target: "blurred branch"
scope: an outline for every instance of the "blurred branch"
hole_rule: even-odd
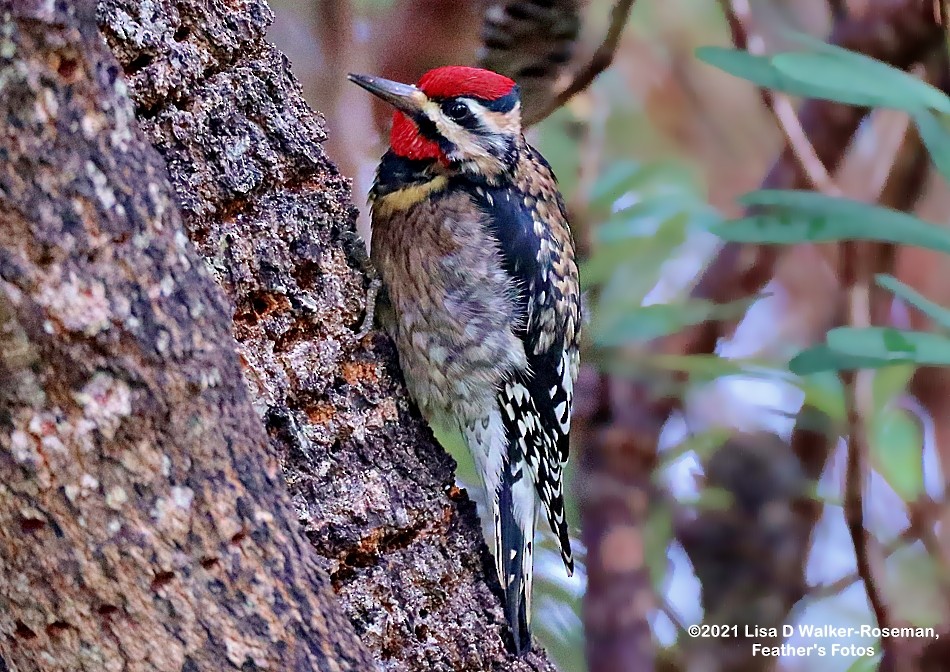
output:
[[[909,386],[909,391],[918,401],[923,408],[923,413],[914,412],[918,417],[929,416],[933,424],[930,440],[939,460],[942,471],[944,492],[950,482],[950,370],[943,367],[920,367],[915,372]],[[944,286],[945,276],[941,269],[945,266],[945,256],[920,255],[920,250],[907,250],[909,261],[917,273],[928,279],[916,288],[932,297]],[[920,655],[919,670],[949,670],[947,663],[949,657],[946,642],[929,642]],[[927,544],[928,552],[935,558],[946,558],[950,548],[947,531],[950,520],[950,508],[944,503],[934,515],[940,533],[935,538],[937,549],[933,548],[934,544]],[[946,51],[941,54],[941,70],[936,78],[939,86],[944,92],[950,91],[950,67]],[[931,320],[917,310],[910,307],[910,328],[920,330],[932,330],[933,326]],[[946,2],[940,2],[941,19],[945,30],[950,27],[946,22]],[[916,523],[918,518],[930,519],[924,506],[923,515],[912,515],[911,522]],[[910,509],[912,514],[918,514],[919,504]],[[928,532],[933,533],[933,520],[929,520]],[[886,669],[882,661],[881,670]]]
[[[807,540],[821,513],[821,504],[805,496],[789,504],[797,518],[786,520],[785,530],[797,542],[798,564],[787,564],[789,559],[770,556],[771,548],[766,548],[757,559],[741,555],[717,566],[715,549],[725,549],[729,545],[711,535],[716,525],[699,525],[702,534],[688,543],[688,533],[682,540],[700,576],[704,554],[713,559],[700,578],[708,622],[731,622],[780,623],[803,593]],[[881,200],[891,207],[904,209],[912,205],[923,187],[927,161],[916,138],[905,142],[907,122],[905,117],[901,125],[885,128],[893,134],[882,133],[880,161],[871,166],[872,176],[862,170],[863,182],[859,182],[862,200]],[[817,157],[820,166],[838,166],[865,111],[857,111],[828,103],[810,102],[803,107],[802,127],[808,131],[800,142]],[[819,477],[838,433],[829,419],[818,411],[807,408],[803,410],[792,436],[792,451],[808,479]],[[773,275],[772,267],[779,254],[773,249],[726,246],[714,265],[721,264],[722,280],[743,282],[754,280],[743,289],[758,291]],[[847,26],[837,25],[833,33],[836,41],[852,48],[863,45],[872,55],[884,54],[886,31],[902,27],[905,40],[919,39],[919,35],[889,6],[891,24],[846,20]],[[765,187],[804,187],[823,182],[810,173],[799,144],[799,152],[790,146],[765,181]],[[716,323],[702,338],[693,341],[689,335],[677,344],[688,352],[712,352],[724,326]],[[893,261],[893,251],[869,246],[867,263],[876,268],[887,268]],[[729,596],[721,597],[723,576],[729,577],[740,594],[755,596],[744,601]],[[756,662],[736,659],[718,669],[756,669]],[[709,651],[690,651],[692,660],[698,656],[707,661],[714,657]],[[770,586],[754,583],[756,576],[773,576]],[[730,11],[732,28],[741,30],[743,24]],[[865,294],[864,311],[870,321],[869,289]],[[703,283],[713,277],[708,274],[696,289],[700,294],[710,288]],[[740,527],[756,531],[765,521]],[[728,651],[715,651],[716,660],[728,655]],[[869,37],[868,26],[875,27],[877,38]],[[740,46],[747,39],[744,31],[738,34]],[[909,59],[898,63],[905,68],[917,59]],[[899,49],[893,43],[888,48],[895,57]],[[728,531],[727,521],[721,520],[718,528]],[[690,644],[701,649],[705,643],[694,641]],[[772,596],[772,604],[762,601],[765,596]],[[753,537],[744,532],[744,544]],[[903,42],[903,49],[912,49],[909,42]],[[870,559],[866,546],[861,552]],[[753,563],[758,567],[759,575],[754,573]],[[860,32],[852,24],[864,26]],[[834,136],[836,130],[846,134]]]
[[[587,64],[577,73],[569,84],[555,95],[551,100],[536,113],[526,115],[525,126],[536,123],[544,119],[590,85],[596,77],[610,66],[613,60],[635,0],[617,0],[612,10],[609,28],[603,41]]]
[[[873,371],[844,371],[841,376],[844,385],[847,420],[847,442],[844,496],[844,512],[855,553],[857,572],[863,581],[870,605],[880,628],[890,627],[891,618],[881,590],[882,583],[876,573],[884,566],[884,556],[864,525],[864,486],[868,473],[868,456],[867,425],[873,406],[872,389]],[[892,273],[896,254],[894,245],[851,241],[840,244],[840,279],[848,300],[846,323],[853,327],[866,328],[878,321],[887,320],[887,313],[881,310],[873,311],[874,306],[888,300],[886,293],[871,283],[876,273]],[[903,151],[920,154],[920,144],[916,136],[908,137],[909,120],[907,115],[876,109],[868,131],[875,134],[876,156],[870,170],[864,169],[855,177],[851,197],[871,204],[881,201],[890,178],[897,171],[906,171],[907,162],[900,160]],[[912,194],[919,192],[922,179],[911,164],[910,181],[901,180]],[[897,643],[893,638],[882,638],[885,655]],[[898,195],[904,207],[912,206],[903,193]]]
[[[649,400],[627,396],[636,392],[628,382],[611,380],[588,367],[583,369],[577,386],[579,403],[575,411],[574,438],[579,450],[578,462],[577,495],[580,507],[583,540],[587,550],[586,564],[588,583],[583,604],[587,662],[590,672],[618,672],[653,669],[654,654],[649,617],[656,604],[645,555],[644,529],[653,495],[651,480],[657,453],[639,440],[641,436],[658,432],[659,428],[651,424],[657,415],[635,413],[638,408],[649,407]]]
[[[677,631],[677,638],[681,638],[685,635],[688,636],[686,625],[680,616],[665,595],[654,594],[654,598],[659,605],[660,611],[666,616]]]
[[[873,406],[872,389],[873,371],[843,371],[841,376],[844,387],[847,423],[847,441],[844,495],[844,514],[855,553],[857,572],[864,584],[870,606],[880,628],[891,627],[891,618],[882,591],[882,582],[878,574],[884,567],[884,556],[879,546],[864,526],[864,487],[868,474],[868,454],[867,426]],[[851,195],[855,199],[871,203],[881,202],[885,196],[898,199],[902,209],[910,207],[923,182],[923,175],[914,161],[904,161],[901,156],[906,153],[919,157],[923,152],[917,135],[908,135],[909,119],[906,114],[875,110],[868,131],[875,133],[876,156],[870,171],[863,170],[855,177]],[[881,304],[888,305],[889,296],[871,282],[876,273],[893,273],[896,254],[895,245],[852,241],[840,244],[840,279],[848,300],[846,323],[853,327],[864,328],[876,323],[886,323],[888,312],[880,309]],[[900,660],[893,652],[898,640],[881,638],[885,656]],[[886,188],[895,176],[904,187],[899,194]]]
[[[945,513],[949,503],[946,498],[939,501],[934,501],[928,498],[920,502],[915,506],[911,516],[911,522],[894,538],[881,546],[880,552],[883,560],[885,560],[901,549],[913,542],[919,540],[923,541],[932,531],[933,527]],[[810,586],[806,592],[809,600],[817,600],[837,595],[862,578],[858,572],[852,572],[840,578],[828,583]]]
[[[844,502],[844,514],[854,549],[858,574],[864,583],[867,596],[878,626],[883,629],[890,627],[890,617],[880,589],[880,582],[875,575],[875,566],[881,566],[872,562],[871,538],[864,524],[863,487],[868,474],[867,461],[869,451],[862,398],[862,393],[870,382],[865,371],[846,371],[841,374],[845,389],[848,430]],[[870,273],[862,247],[852,241],[842,244],[842,280],[848,291],[851,309],[850,326],[861,327],[870,326],[870,310],[869,289]],[[893,642],[891,638],[882,638],[882,645],[886,652]]]
[[[638,502],[650,493],[649,477],[656,454],[660,431],[680,401],[655,392],[655,380],[634,382],[598,375],[586,367],[578,384],[575,413],[579,420],[575,437],[581,455],[578,479],[584,539],[592,553],[584,619],[588,637],[588,655],[592,672],[619,669],[652,669],[654,654],[641,634],[649,630],[640,595],[649,595],[649,575],[630,557],[620,581],[610,571],[611,557],[603,552],[614,531],[624,532],[633,550],[643,538],[638,511],[615,506],[623,496]],[[831,42],[905,69],[939,45],[941,33],[932,16],[917,0],[873,0],[862,16],[839,19],[832,32]],[[723,303],[756,294],[772,278],[779,253],[776,247],[727,244],[703,275],[692,296]],[[867,111],[823,101],[808,101],[800,111],[801,126],[823,167],[835,171]],[[776,550],[768,546],[762,556],[772,563],[764,568],[775,591],[745,602],[759,605],[774,619],[780,616],[762,597],[777,602],[783,619],[805,591],[803,568],[807,543],[796,544],[797,554],[786,554],[774,561]],[[837,434],[833,426],[822,432],[806,429],[804,412],[792,437],[790,465],[811,480],[820,474]],[[711,321],[655,344],[658,351],[680,354],[711,353],[727,327],[721,322]],[[784,497],[794,517],[783,516],[782,529],[807,541],[821,506],[795,495],[794,483],[787,483]],[[765,188],[802,188],[812,183],[792,148],[787,148],[764,181]],[[894,185],[892,207],[905,207],[914,201],[922,185],[920,170],[901,170],[890,176],[888,188]],[[767,471],[770,462],[761,463],[754,440],[751,449],[733,452],[739,463],[759,463]],[[712,531],[694,528],[693,551],[699,553]],[[706,590],[718,591],[716,579],[703,580],[704,604],[717,603],[717,595],[705,595]],[[754,574],[746,573],[736,585],[755,594]],[[921,164],[916,158],[898,164],[916,168]],[[726,534],[732,528],[724,518],[718,529]],[[750,478],[735,482],[739,492]],[[717,573],[712,563],[708,565],[712,577]],[[767,524],[767,516],[755,518]],[[753,613],[757,623],[766,622]],[[639,605],[631,614],[630,605]]]
[[[801,478],[812,482],[819,477],[839,435],[835,424],[824,414],[808,406],[800,412],[789,446],[769,434],[733,439],[707,467],[712,483],[731,491],[739,506],[725,513],[703,513],[699,519],[677,531],[701,581],[707,622],[763,625],[777,628],[785,621],[794,604],[810,590],[805,588],[805,567],[809,538],[821,515],[822,505],[796,485]],[[870,165],[854,156],[847,165],[861,164],[860,175],[844,169],[839,175],[865,189],[857,197],[899,209],[911,207],[925,184],[927,157],[917,135],[907,136],[908,121],[905,115],[883,117],[883,122],[869,125],[876,134],[879,160]],[[747,657],[742,650],[716,648],[716,642],[691,642],[690,659],[723,661],[721,669],[758,670],[761,662]],[[889,271],[894,259],[889,246],[867,245],[863,262],[872,268]],[[879,291],[875,286],[861,306],[865,323],[870,322],[870,306]],[[782,538],[781,548],[763,540]],[[828,328],[847,321],[842,313]],[[769,456],[770,464],[763,467],[762,451]],[[735,542],[736,530],[741,530],[742,544]],[[743,478],[729,478],[729,474],[743,474]],[[860,408],[868,408],[863,396]],[[868,549],[864,556],[875,560]],[[883,558],[873,566],[882,566]],[[857,387],[864,394],[868,388]],[[732,463],[731,469],[722,465]]]
[[[834,183],[825,165],[810,142],[791,101],[787,95],[760,87],[761,97],[773,115],[788,144],[813,188],[828,195],[841,196],[841,191]],[[764,40],[754,32],[750,6],[746,0],[737,3],[732,0],[719,0],[719,4],[725,16],[731,32],[734,45],[753,54],[760,55],[765,53]]]
[[[934,520],[942,513],[946,513],[945,506],[934,513],[934,503],[928,498],[924,498],[909,504],[909,516],[912,526],[917,532],[917,537],[935,565],[946,568],[950,566],[945,548],[941,545],[939,537],[935,530]],[[937,582],[945,600],[948,595],[948,587],[950,587],[950,579],[945,572],[938,572]]]

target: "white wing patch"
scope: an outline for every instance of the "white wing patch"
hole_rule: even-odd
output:
[[[555,409],[562,433],[568,434],[571,426],[572,407],[574,382],[577,378],[579,367],[579,351],[575,348],[569,348],[563,352],[558,365],[558,374],[561,378],[561,387],[564,391],[566,401],[558,405]],[[552,399],[557,392],[557,388],[551,387],[551,393]]]

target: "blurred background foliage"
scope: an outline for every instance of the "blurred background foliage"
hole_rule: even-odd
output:
[[[950,384],[942,373],[918,377],[918,365],[950,365],[950,274],[950,237],[943,228],[950,196],[943,177],[950,174],[950,137],[943,122],[950,104],[943,92],[923,86],[924,68],[911,75],[822,47],[802,35],[825,39],[832,27],[832,4],[824,0],[751,0],[743,21],[768,54],[804,49],[805,56],[758,58],[728,50],[735,36],[722,10],[730,4],[709,0],[640,0],[634,5],[611,66],[592,85],[527,132],[557,173],[582,256],[588,323],[583,359],[588,367],[620,379],[646,381],[653,394],[681,400],[662,427],[652,481],[660,493],[640,534],[655,600],[649,621],[655,642],[675,661],[688,642],[681,627],[702,621],[711,596],[700,593],[710,566],[699,567],[694,535],[674,533],[681,520],[707,520],[703,530],[727,530],[737,547],[752,533],[714,516],[746,495],[713,456],[735,435],[780,437],[759,475],[744,462],[740,483],[780,489],[770,474],[780,470],[791,495],[819,503],[805,562],[803,593],[787,622],[840,626],[874,624],[875,615],[859,577],[845,513],[849,466],[847,441],[832,439],[831,454],[814,475],[781,457],[798,430],[811,430],[800,408],[814,409],[843,435],[857,414],[870,467],[860,492],[871,554],[887,562],[875,570],[893,622],[947,627],[950,580],[943,500],[950,454]],[[270,36],[288,56],[311,104],[328,118],[330,156],[353,182],[361,235],[371,237],[364,201],[386,141],[389,112],[344,79],[347,72],[365,72],[411,82],[432,66],[475,62],[485,3],[474,0],[270,0],[278,15]],[[785,145],[784,133],[756,86],[742,78],[794,95],[881,106],[864,120],[828,184],[815,184],[816,192],[755,192]],[[535,621],[538,638],[565,672],[586,670],[581,603],[585,588],[584,549],[576,539],[581,570],[568,580],[550,539],[543,541],[537,565]],[[746,243],[790,245],[776,262],[772,279],[760,292],[721,304],[690,296],[724,239]],[[594,0],[581,4],[581,29],[572,64],[589,59],[607,30],[613,2]],[[677,350],[677,335],[685,328],[713,320],[738,324],[710,353]],[[874,659],[786,657],[778,665],[787,670],[874,669]],[[936,168],[914,172],[911,185],[896,181],[905,148],[917,142],[916,126]],[[479,497],[471,461],[455,436],[439,436],[459,462],[459,480]],[[872,206],[902,202],[889,188],[912,192],[913,216]],[[856,287],[871,297],[864,324],[848,309]],[[855,237],[880,241],[861,248],[831,243]],[[568,511],[575,530],[581,525],[575,497]],[[882,261],[848,268],[847,257]],[[583,492],[574,461],[567,477]],[[839,376],[837,370],[856,366],[870,371]],[[856,13],[870,2],[846,3]],[[747,493],[759,506],[767,494]],[[791,644],[815,643],[795,635]]]

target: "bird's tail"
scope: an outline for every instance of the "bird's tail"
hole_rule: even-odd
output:
[[[496,563],[500,582],[504,591],[506,616],[513,634],[516,651],[519,653],[531,649],[530,616],[533,573],[533,540],[536,523],[536,511],[534,489],[525,463],[521,459],[514,463],[506,461],[497,491],[497,505],[494,509]]]

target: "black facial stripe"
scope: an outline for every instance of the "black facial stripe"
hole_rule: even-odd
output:
[[[478,133],[482,128],[477,117],[468,105],[461,99],[446,99],[440,103],[440,107],[443,113],[455,123],[464,128]],[[452,114],[452,108],[458,105],[463,106],[469,113],[461,119]]]
[[[473,95],[458,96],[458,98],[465,98],[473,100],[477,102],[486,109],[495,112],[507,112],[512,110],[520,99],[520,89],[518,85],[515,85],[508,94],[495,99],[488,99]],[[432,98],[441,104],[446,101],[453,99],[451,98]]]
[[[455,148],[454,144],[449,141],[440,134],[436,126],[428,117],[423,114],[418,114],[413,116],[413,120],[419,129],[421,134],[427,139],[439,143],[440,149],[447,154],[451,153]]]

